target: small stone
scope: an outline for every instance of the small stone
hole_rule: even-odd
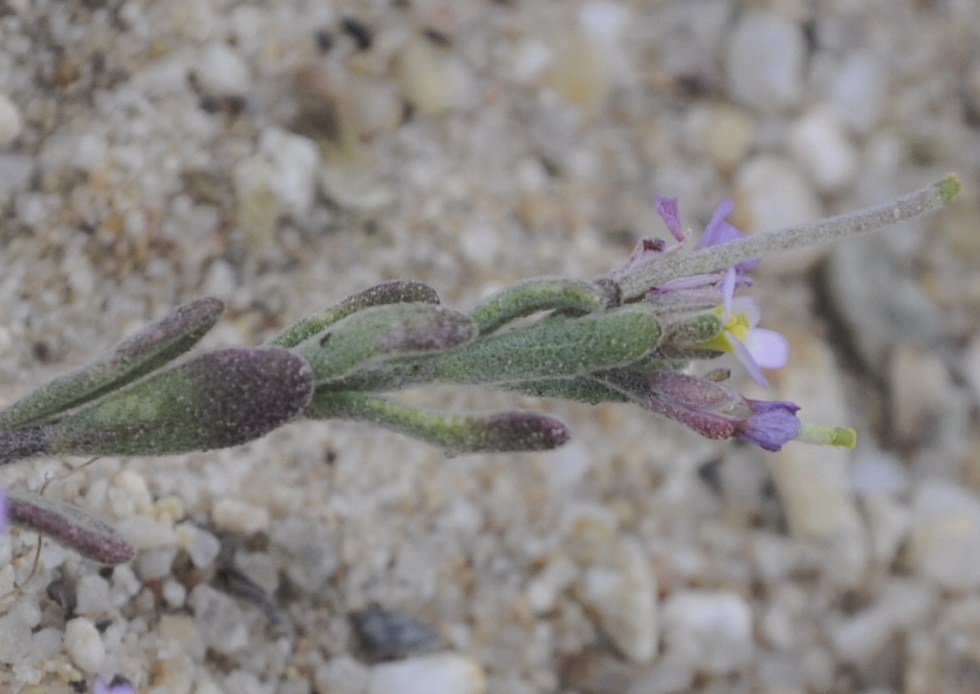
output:
[[[205,584],[200,584],[192,590],[188,602],[193,612],[198,630],[205,644],[221,653],[233,654],[245,647],[248,642],[248,631],[242,610],[234,600]]]
[[[888,566],[893,562],[903,544],[908,537],[911,526],[911,511],[906,504],[886,494],[874,494],[864,496],[861,503],[868,526],[871,553],[873,558],[879,565]]]
[[[12,665],[20,661],[28,655],[31,647],[31,627],[24,619],[20,611],[12,611],[0,618],[0,663]]]
[[[463,63],[424,37],[417,37],[410,40],[399,54],[396,74],[404,99],[421,116],[436,116],[451,108],[466,108],[474,105],[477,99],[473,78],[468,69]]]
[[[974,399],[980,400],[980,331],[972,339],[966,349],[964,350],[962,359],[964,375],[972,390]]]
[[[847,125],[856,132],[862,134],[871,132],[878,123],[886,101],[888,82],[881,64],[870,50],[849,56],[835,69],[829,91],[829,102]]]
[[[734,182],[734,197],[737,203],[731,220],[739,227],[748,231],[769,231],[795,224],[814,221],[820,217],[822,212],[820,200],[794,163],[789,159],[775,155],[763,154],[749,159],[737,171]],[[772,262],[762,264],[761,269],[771,272],[790,273],[800,273],[812,267],[823,254],[823,250],[818,247],[800,249],[781,254]]]
[[[887,374],[892,417],[891,426],[895,436],[904,444],[911,445],[926,439],[929,432],[943,414],[949,403],[955,401],[949,396],[953,386],[949,372],[941,356],[933,349],[907,342],[896,344],[890,355]]]
[[[338,565],[338,555],[337,538],[333,529],[325,523],[297,517],[290,517],[274,525],[269,532],[272,552],[277,556],[281,556],[287,575],[298,587],[307,592],[314,593],[320,591],[336,570]]]
[[[811,544],[826,555],[825,569],[836,580],[846,585],[856,585],[862,582],[869,558],[866,530],[860,516],[851,483],[848,450],[811,446],[787,446],[766,457],[795,538]],[[781,331],[789,340],[793,366],[774,375],[774,398],[794,402],[805,402],[809,418],[815,421],[838,422],[847,410],[839,368],[830,347],[802,332],[786,329]]]
[[[435,651],[445,646],[442,636],[432,627],[400,611],[375,605],[350,614],[351,623],[369,660],[376,662],[401,659],[411,655]]]
[[[173,579],[169,579],[163,583],[162,594],[164,599],[170,608],[178,609],[183,606],[187,596],[187,591],[183,584]]]
[[[177,550],[177,546],[169,546],[141,552],[136,559],[137,572],[144,582],[165,578],[169,576]]]
[[[486,677],[481,666],[471,658],[454,653],[446,652],[396,662],[377,665],[371,669],[367,690],[367,694],[482,694],[487,691]]]
[[[76,612],[80,615],[88,615],[106,612],[111,609],[109,594],[110,584],[96,573],[86,573],[79,579],[76,592],[77,600]]]
[[[928,479],[920,483],[913,496],[912,508],[910,551],[915,570],[947,589],[968,591],[980,588],[980,498],[955,484],[941,479]]]
[[[221,544],[219,539],[211,533],[201,528],[193,528],[191,540],[185,544],[185,548],[194,566],[200,569],[209,567],[214,563],[221,549]]]
[[[217,530],[245,536],[250,536],[258,532],[266,530],[269,525],[269,514],[267,509],[249,504],[238,499],[222,498],[215,502],[211,512],[212,522]]]
[[[10,98],[7,94],[0,92],[0,146],[6,145],[18,137],[22,129],[22,120],[19,108]]]
[[[67,653],[74,664],[84,672],[92,674],[96,673],[101,669],[106,657],[105,647],[98,631],[92,622],[88,618],[80,617],[68,622],[65,627],[64,642]]]
[[[205,47],[195,67],[195,76],[203,92],[211,96],[220,98],[243,97],[248,93],[251,83],[251,79],[248,67],[235,49],[223,42],[214,42]]]
[[[726,70],[728,89],[735,99],[749,108],[766,111],[789,108],[798,104],[803,94],[806,42],[802,27],[795,21],[771,12],[747,11],[741,16],[732,32],[727,52]]]
[[[348,655],[340,655],[329,660],[318,668],[314,675],[314,682],[318,691],[340,694],[363,694],[367,689],[370,673],[369,668]]]
[[[143,515],[136,515],[127,519],[125,523],[119,525],[119,529],[125,539],[140,550],[146,550],[174,546],[177,542],[177,535],[172,525],[165,524]]]
[[[853,182],[858,170],[858,159],[856,149],[848,137],[842,120],[835,111],[828,108],[816,108],[803,115],[791,128],[788,142],[789,148],[797,163],[807,174],[818,190],[825,194],[836,194]]]
[[[737,672],[748,664],[753,654],[752,616],[750,607],[742,597],[729,591],[685,590],[672,595],[665,601],[662,610],[663,631],[668,657],[674,657],[712,675],[721,676]]]
[[[747,111],[734,105],[721,103],[705,107],[693,109],[685,125],[688,144],[692,150],[704,152],[709,157],[720,172],[727,174],[735,170],[747,154],[755,137],[755,122]]]

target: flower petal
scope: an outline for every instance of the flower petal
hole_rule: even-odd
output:
[[[789,345],[785,337],[776,331],[763,328],[752,328],[748,333],[744,341],[745,346],[754,360],[760,367],[769,369],[780,368],[787,364],[789,356]]]
[[[793,403],[784,401],[765,401],[745,400],[755,413],[736,425],[736,437],[754,443],[766,450],[777,451],[785,444],[798,436],[802,425],[796,415],[800,407]]]
[[[664,222],[667,228],[677,241],[683,242],[686,238],[680,218],[679,211],[678,198],[672,198],[657,196],[656,201],[657,210]]]

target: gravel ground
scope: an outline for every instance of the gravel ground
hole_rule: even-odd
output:
[[[34,577],[0,603],[0,692],[88,692],[96,677],[125,676],[142,692],[185,694],[447,694],[759,692],[980,692],[980,187],[980,27],[977,0],[548,2],[312,2],[7,0],[0,8],[0,396],[6,403],[192,297],[216,295],[230,307],[206,347],[258,343],[308,312],[383,279],[414,278],[434,285],[448,304],[466,308],[505,283],[545,273],[590,278],[621,262],[639,236],[664,232],[652,206],[654,194],[677,195],[690,226],[700,228],[723,196],[736,200],[735,223],[752,232],[880,203],[958,170],[966,188],[951,210],[865,239],[766,260],[755,285],[768,325],[786,332],[794,346],[790,365],[774,378],[774,396],[801,402],[805,419],[857,426],[862,441],[853,453],[791,444],[778,454],[706,440],[628,406],[585,407],[449,388],[418,396],[451,406],[534,405],[571,422],[574,442],[550,454],[446,457],[426,445],[354,424],[295,423],[242,449],[150,460],[105,458],[66,476],[81,460],[38,460],[4,468],[0,484],[37,490],[51,476],[47,494],[74,501],[118,525],[141,549],[134,562],[107,570],[45,541]],[[27,580],[37,537],[14,530],[0,537],[0,594]]]

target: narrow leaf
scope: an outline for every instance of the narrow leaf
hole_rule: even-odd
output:
[[[401,303],[367,308],[344,318],[295,347],[294,351],[310,362],[318,383],[339,378],[357,369],[384,359],[417,355],[444,351],[472,341],[477,335],[477,325],[466,315],[441,306],[422,303]]]
[[[60,543],[74,549],[84,556],[104,564],[114,565],[129,561],[135,554],[135,548],[118,533],[113,527],[76,506],[29,492],[7,489],[9,520],[13,523],[48,536]]]
[[[213,327],[223,312],[223,305],[218,299],[202,298],[179,307],[167,316],[119,344],[112,352],[80,369],[55,379],[0,412],[0,429],[11,429],[48,419],[124,386],[171,361],[191,348]]]
[[[321,332],[330,325],[349,315],[369,307],[397,303],[413,303],[440,304],[440,299],[435,290],[421,282],[406,280],[395,280],[376,285],[347,297],[337,304],[324,310],[323,312],[306,317],[270,341],[269,345],[287,348],[294,347],[309,338]]]
[[[511,411],[483,413],[454,414],[414,407],[392,399],[364,394],[321,390],[316,393],[305,415],[315,418],[338,418],[369,422],[432,444],[444,447],[449,455],[480,452],[505,452],[549,450],[564,444],[570,436],[567,426],[557,418],[540,413],[527,411]]]
[[[299,356],[278,348],[242,348],[210,352],[144,380],[45,427],[51,453],[77,455],[163,455],[234,446],[262,436],[293,418],[309,403],[313,389],[313,375],[308,364]]]

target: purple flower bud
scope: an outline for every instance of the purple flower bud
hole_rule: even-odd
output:
[[[766,450],[777,451],[787,442],[796,438],[801,431],[801,424],[796,414],[800,407],[788,401],[763,401],[744,399],[753,411],[752,415],[736,424],[736,437],[756,444]]]

